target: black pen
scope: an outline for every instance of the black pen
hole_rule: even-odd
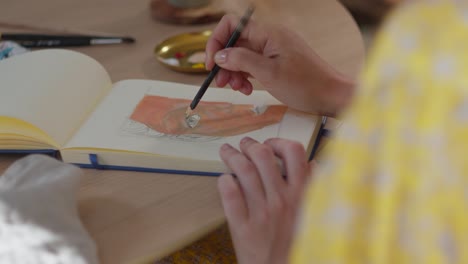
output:
[[[15,33],[4,33],[0,35],[0,40],[8,40],[16,42],[20,45],[28,48],[51,47],[64,47],[81,46],[100,45],[109,44],[132,43],[136,40],[130,37],[98,36],[68,35],[57,35],[37,34]]]
[[[213,68],[195,96],[191,103],[186,112],[186,117],[190,116],[192,112],[197,106],[203,96],[216,75],[219,72],[220,68],[216,63]],[[254,7],[250,5],[232,34],[225,47],[226,48],[233,47],[239,38],[243,29],[244,29],[254,11]]]

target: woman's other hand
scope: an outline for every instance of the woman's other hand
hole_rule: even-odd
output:
[[[297,211],[304,187],[311,172],[311,167],[307,160],[306,154],[302,145],[292,141],[281,139],[271,139],[262,144],[250,138],[244,138],[240,144],[240,151],[227,144],[222,147],[220,151],[221,158],[236,176],[227,174],[220,177],[218,183],[224,209],[239,263],[286,263],[292,240]],[[279,160],[282,164],[286,178],[282,172]]]

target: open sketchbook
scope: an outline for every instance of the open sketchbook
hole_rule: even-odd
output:
[[[15,152],[33,153],[38,152],[57,152],[64,162],[73,163],[83,167],[205,175],[216,175],[227,171],[218,154],[220,146],[226,142],[236,146],[245,135],[261,141],[274,137],[280,137],[300,141],[310,152],[319,126],[319,117],[288,109],[265,91],[254,91],[250,97],[228,89],[210,88],[195,111],[202,117],[194,129],[186,126],[183,113],[199,87],[175,83],[146,80],[125,80],[113,84],[104,68],[92,58],[77,52],[51,49],[32,52],[11,58],[0,62],[0,152],[6,153]]]

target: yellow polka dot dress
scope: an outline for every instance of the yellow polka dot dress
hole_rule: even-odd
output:
[[[291,263],[354,263],[358,264],[399,263],[468,263],[468,3],[464,1],[413,1],[393,13],[377,38],[364,72],[353,104],[345,116],[343,124],[330,144],[326,155],[308,189],[297,230],[297,236],[291,256]]]

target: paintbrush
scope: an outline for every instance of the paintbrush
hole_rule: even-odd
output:
[[[185,113],[186,122],[190,127],[194,127],[189,123],[189,119],[193,112],[193,111],[197,106],[200,101],[207,90],[209,86],[221,68],[216,64],[215,64],[213,68],[210,72],[208,76],[203,83]],[[239,38],[243,30],[247,24],[249,20],[255,9],[253,5],[250,5],[245,13],[242,17],[239,23],[230,37],[225,47],[225,48],[229,48],[234,46]]]

